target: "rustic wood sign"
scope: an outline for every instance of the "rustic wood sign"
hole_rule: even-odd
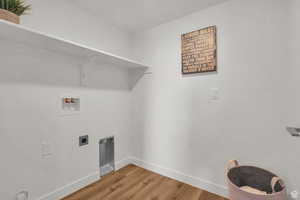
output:
[[[217,38],[216,34],[217,30],[216,26],[213,26],[202,29],[181,35],[182,43],[182,74],[200,73],[207,72],[212,72],[217,70]]]

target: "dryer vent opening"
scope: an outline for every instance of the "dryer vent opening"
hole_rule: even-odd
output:
[[[115,170],[114,145],[114,137],[108,137],[110,138],[105,138],[100,140],[99,145],[99,151],[100,159],[99,157],[100,165],[100,175],[101,177]]]

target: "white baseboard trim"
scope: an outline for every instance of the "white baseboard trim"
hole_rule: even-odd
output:
[[[78,190],[98,180],[99,180],[99,172],[95,172],[85,177],[79,179],[60,188],[56,189],[56,190],[45,195],[37,199],[38,200],[58,200],[69,195]]]
[[[126,159],[121,160],[115,163],[115,167],[117,171],[118,170],[132,163],[130,158],[126,158]]]
[[[45,195],[35,200],[58,200],[67,196],[91,184],[99,180],[100,179],[100,175],[99,171],[97,171],[85,177],[79,179],[60,188],[56,189],[56,190]],[[123,160],[116,162],[115,165],[116,170],[117,170],[131,163],[130,160],[131,159],[123,159]]]
[[[130,161],[131,163],[136,165],[164,176],[177,180],[182,182],[202,189],[212,193],[217,194],[224,197],[228,197],[228,191],[226,187],[222,185],[216,184],[210,181],[202,179],[197,177],[191,176],[175,170],[168,168],[155,164],[149,163],[139,159],[132,157],[131,156]]]

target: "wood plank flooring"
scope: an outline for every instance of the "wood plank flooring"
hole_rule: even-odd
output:
[[[225,198],[177,181],[160,175],[136,166],[134,165],[129,165],[115,172],[104,177],[100,180],[62,199],[63,200],[226,200]]]

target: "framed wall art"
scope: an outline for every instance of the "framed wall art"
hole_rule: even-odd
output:
[[[217,26],[209,26],[211,27],[204,28],[199,30],[184,34],[181,36],[182,44],[182,73],[185,74],[212,72],[217,71]]]

